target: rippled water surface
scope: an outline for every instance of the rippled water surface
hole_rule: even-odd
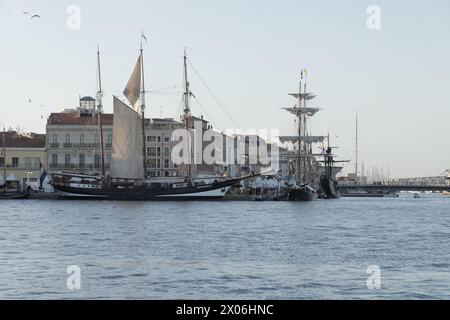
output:
[[[40,201],[36,200],[16,201],[0,201],[0,299],[88,299],[92,298],[183,299],[356,299],[364,298],[375,299],[450,299],[450,197],[426,195],[419,200],[408,196],[395,199],[342,199],[334,201],[316,201],[308,203],[274,202],[124,202]],[[67,277],[66,270],[72,264],[81,268],[81,290],[69,290],[66,285]],[[381,290],[369,290],[366,281],[369,276],[366,269],[371,265],[378,265],[381,271]]]

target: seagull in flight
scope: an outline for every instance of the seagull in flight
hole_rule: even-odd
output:
[[[37,14],[32,15],[28,12],[27,11],[23,11],[23,14],[26,15],[31,16],[30,19],[31,20],[35,18],[41,18],[41,16]]]

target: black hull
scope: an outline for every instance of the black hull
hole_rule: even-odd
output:
[[[293,188],[288,191],[288,200],[291,201],[312,201],[316,199],[317,199],[317,193],[311,190],[305,189]]]
[[[232,179],[220,182],[216,182],[210,185],[204,186],[193,186],[173,189],[157,188],[142,188],[116,189],[75,187],[60,185],[54,185],[55,190],[62,193],[62,199],[91,200],[100,200],[141,201],[175,201],[198,200],[222,200],[230,186],[240,181],[240,179]]]
[[[323,177],[321,181],[321,198],[326,199],[337,199],[341,197],[341,192],[340,194],[339,188],[336,182],[326,177]]]

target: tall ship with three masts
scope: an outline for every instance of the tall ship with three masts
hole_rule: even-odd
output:
[[[128,105],[113,95],[113,124],[111,165],[109,175],[105,175],[102,126],[102,92],[100,70],[100,55],[97,49],[98,60],[99,90],[97,94],[97,111],[95,115],[99,125],[101,150],[102,174],[98,175],[75,174],[66,172],[54,173],[52,177],[52,185],[57,191],[62,192],[64,198],[78,198],[120,200],[183,200],[222,199],[231,186],[244,179],[250,178],[256,175],[237,178],[229,178],[216,176],[199,178],[194,175],[191,166],[195,166],[190,162],[193,156],[189,156],[189,162],[184,164],[187,168],[185,177],[171,177],[164,180],[147,177],[147,165],[145,129],[145,86],[142,41],[140,54],[132,74],[123,93],[131,105]],[[187,74],[186,55],[185,51],[184,60],[184,87],[185,91],[183,95],[184,105],[183,123],[187,133],[186,140],[190,137],[193,126],[193,118],[190,112],[189,99],[191,95]]]

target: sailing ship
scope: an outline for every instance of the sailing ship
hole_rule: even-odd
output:
[[[327,140],[327,148],[323,152],[323,160],[319,161],[324,163],[323,171],[320,177],[320,193],[319,197],[325,199],[336,199],[341,197],[341,195],[338,184],[335,178],[336,171],[342,169],[335,166],[335,162],[348,162],[347,160],[343,160],[339,161],[334,160],[334,156],[332,153],[332,148],[330,144],[330,137],[328,133]]]
[[[3,176],[0,176],[0,200],[5,200],[26,199],[30,196],[28,191],[20,191],[19,182],[16,178],[11,178],[15,175],[11,174],[8,178],[6,172],[6,144],[5,133],[5,129],[3,126],[2,141],[2,147],[3,169]]]
[[[308,119],[314,115],[321,109],[314,107],[307,106],[307,102],[315,98],[315,95],[307,92],[307,83],[306,81],[307,71],[302,69],[299,84],[299,92],[288,94],[298,100],[294,107],[282,108],[295,116],[297,123],[297,135],[291,136],[280,136],[279,139],[282,143],[288,142],[294,145],[295,153],[289,161],[291,178],[289,182],[289,186],[287,190],[289,200],[294,201],[310,201],[316,199],[318,196],[319,183],[317,178],[318,174],[318,164],[315,160],[312,150],[312,145],[316,143],[320,143],[324,141],[324,136],[310,136],[308,129]]]
[[[230,178],[214,176],[206,179],[197,177],[192,174],[191,163],[186,164],[188,168],[185,177],[173,177],[161,179],[149,178],[147,174],[146,144],[145,133],[145,86],[142,41],[141,44],[140,54],[124,93],[131,106],[113,95],[113,129],[111,166],[109,175],[105,176],[102,125],[102,94],[100,70],[100,55],[97,49],[99,82],[99,89],[97,95],[97,112],[100,134],[102,174],[97,175],[76,174],[63,172],[52,174],[52,185],[58,191],[62,192],[64,198],[72,198],[122,200],[215,200],[222,199],[230,187],[242,180],[251,178],[259,174],[254,174],[238,178]],[[191,93],[187,76],[187,56],[185,51],[184,58],[184,109],[183,122],[189,137],[192,123],[189,104]]]

